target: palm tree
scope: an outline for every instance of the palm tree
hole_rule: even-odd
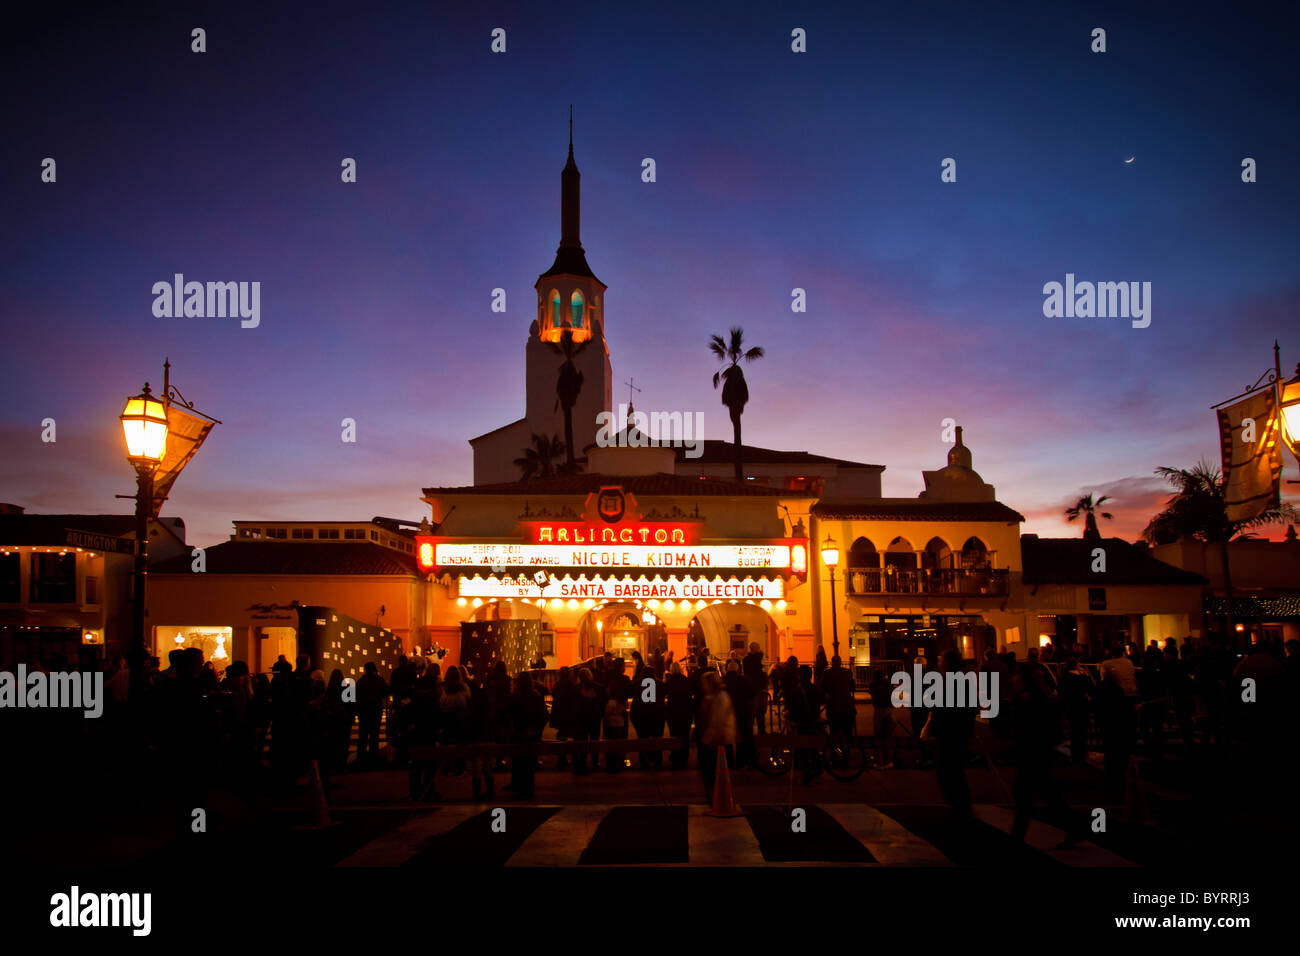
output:
[[[567,473],[575,473],[579,470],[575,458],[573,434],[572,412],[584,383],[584,376],[574,363],[574,359],[586,349],[591,340],[587,339],[575,346],[572,329],[565,328],[558,343],[548,342],[548,346],[565,360],[560,364],[556,387],[557,407],[562,408],[564,416],[564,449]]]
[[[721,401],[728,408],[733,427],[735,458],[735,477],[737,481],[744,481],[741,416],[750,397],[740,361],[752,362],[765,356],[762,347],[743,348],[743,328],[734,327],[729,330],[729,342],[716,334],[712,336],[709,345],[711,352],[726,366],[712,376],[715,390],[723,382]]]
[[[1270,524],[1300,521],[1300,512],[1290,505],[1285,504],[1265,510],[1253,518],[1235,521],[1228,518],[1226,508],[1227,479],[1212,465],[1202,461],[1189,470],[1160,466],[1154,473],[1168,481],[1177,489],[1163,510],[1151,519],[1142,533],[1142,538],[1152,545],[1171,543],[1185,537],[1220,545],[1225,587],[1226,633],[1231,634],[1233,628],[1231,605],[1232,592],[1228,544],[1230,540],[1252,537],[1251,529]]]
[[[1107,519],[1112,519],[1114,515],[1099,510],[1101,505],[1110,498],[1104,495],[1094,501],[1091,492],[1077,500],[1075,505],[1066,509],[1065,514],[1070,522],[1077,520],[1081,515],[1085,517],[1085,525],[1083,537],[1087,539],[1100,538],[1097,516]]]
[[[564,443],[555,435],[550,436],[534,433],[532,437],[532,446],[525,448],[522,457],[514,459],[513,463],[521,469],[523,479],[555,477],[560,472],[554,461],[564,455]]]

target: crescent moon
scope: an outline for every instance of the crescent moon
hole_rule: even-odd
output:
[[[1136,156],[1132,156],[1124,160],[1124,164],[1132,164],[1135,160]]]

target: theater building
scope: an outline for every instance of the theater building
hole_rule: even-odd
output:
[[[1078,545],[1022,547],[1022,515],[996,499],[995,490],[975,471],[960,427],[943,468],[922,473],[923,485],[915,499],[881,496],[882,465],[744,445],[742,481],[734,480],[734,445],[709,438],[692,448],[644,442],[634,427],[608,440],[612,384],[605,286],[588,265],[579,230],[580,180],[571,144],[561,178],[561,239],[554,261],[535,281],[536,307],[524,344],[524,416],[471,439],[474,484],[423,488],[427,516],[419,523],[237,522],[233,540],[207,550],[207,570],[195,574],[184,556],[157,570],[151,592],[153,638],[160,657],[176,642],[221,643],[258,670],[297,648],[307,627],[316,646],[365,648],[333,613],[369,628],[382,625],[405,650],[446,648],[445,662],[483,667],[504,659],[513,673],[541,657],[552,667],[576,664],[606,651],[622,657],[664,649],[681,658],[705,649],[717,659],[757,644],[769,661],[793,655],[810,662],[820,645],[863,667],[956,650],[971,659],[991,648],[1025,654],[1048,630],[1089,627],[1070,556]],[[1138,613],[1172,614],[1149,625],[1159,630],[1189,622],[1197,586],[1150,558],[1137,591],[1110,590],[1129,627]],[[576,473],[523,479],[520,464],[535,435],[560,436],[575,450]],[[567,417],[557,399],[559,373],[567,358],[583,379]],[[1030,557],[1057,569],[1035,576]],[[324,607],[305,626],[300,610]],[[832,568],[821,555],[826,548],[838,558]]]

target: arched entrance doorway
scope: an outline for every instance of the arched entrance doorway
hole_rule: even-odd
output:
[[[656,611],[640,601],[630,602],[612,602],[595,605],[579,621],[579,655],[584,661],[610,652],[615,657],[631,661],[634,651],[646,658],[656,650],[666,652],[668,648],[666,628]]]
[[[694,658],[702,648],[708,650],[711,659],[726,660],[734,650],[743,658],[749,652],[752,644],[757,644],[766,661],[778,656],[777,626],[767,610],[758,604],[748,602],[726,603],[721,602],[708,605],[697,611],[690,621],[687,632],[687,654]]]

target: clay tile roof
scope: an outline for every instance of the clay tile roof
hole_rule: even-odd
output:
[[[205,549],[206,574],[367,575],[417,575],[415,557],[368,542],[334,542],[228,541]],[[154,565],[150,573],[191,573],[191,556],[183,554]]]
[[[978,521],[1012,523],[1023,523],[1025,516],[997,501],[972,502],[933,501],[921,499],[823,499],[813,507],[812,512],[820,518],[835,519],[908,520],[933,521]]]
[[[823,456],[804,451],[787,451],[746,445],[742,443],[743,461],[747,464],[835,464],[840,466],[874,468],[883,469],[884,466]],[[677,447],[676,453],[677,459],[684,462],[713,464],[734,462],[734,443],[715,439],[705,439],[700,457],[687,457],[687,447]]]
[[[1145,549],[1118,538],[1043,538],[1030,534],[1021,537],[1022,560],[1025,584],[1130,585],[1205,585],[1205,579],[1198,575],[1159,561]],[[1104,574],[1092,572],[1093,550],[1098,547],[1105,548],[1106,570]]]
[[[480,485],[424,488],[424,496],[464,495],[585,495],[610,485],[618,485],[634,495],[696,497],[702,496],[816,498],[815,494],[727,480],[695,478],[661,473],[652,475],[617,476],[589,474]]]

